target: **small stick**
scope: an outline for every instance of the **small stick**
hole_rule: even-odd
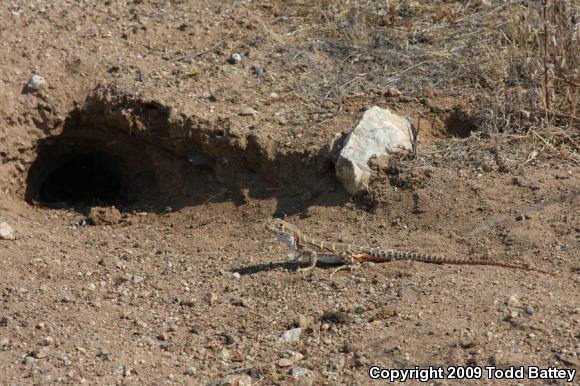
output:
[[[194,59],[195,58],[200,56],[213,50],[219,46],[225,41],[221,40],[213,46],[205,49],[193,54],[177,57],[169,60],[170,62],[179,61],[189,61]]]

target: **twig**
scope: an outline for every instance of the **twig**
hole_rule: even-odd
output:
[[[411,142],[413,157],[415,159],[417,159],[417,154],[418,136],[420,125],[421,116],[419,115],[418,119],[418,123],[416,127],[411,120],[412,119],[407,119],[410,125],[409,130],[410,130],[411,138]]]
[[[530,132],[538,137],[542,142],[553,150],[557,152],[559,150],[557,149],[545,139],[534,130],[530,130]]]
[[[225,188],[220,191],[220,192],[215,194],[211,196],[205,201],[201,204],[204,205],[208,203],[212,200],[222,195],[227,192],[228,192],[228,189]]]
[[[367,73],[361,73],[363,74],[359,74],[349,81],[340,86],[340,88],[344,88],[344,87],[360,78],[364,77],[365,76],[369,74]]]
[[[214,50],[216,48],[222,44],[225,40],[221,40],[213,46],[210,47],[193,54],[177,57],[169,60],[170,62],[179,61],[191,61],[196,58],[204,54]]]

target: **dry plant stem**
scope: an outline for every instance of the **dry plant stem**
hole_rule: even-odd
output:
[[[550,109],[550,105],[548,84],[549,80],[548,67],[548,0],[543,0],[543,9],[544,31],[544,83],[545,100],[546,112],[546,118],[548,118],[548,114]]]
[[[209,52],[220,46],[225,40],[222,40],[210,47],[202,50],[196,53],[188,55],[186,55],[174,58],[169,60],[170,62],[177,61],[185,61],[192,60]]]

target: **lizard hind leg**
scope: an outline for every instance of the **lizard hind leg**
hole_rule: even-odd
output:
[[[351,273],[356,269],[360,269],[361,265],[357,260],[351,258],[350,260],[345,260],[343,265],[342,265],[335,269],[331,272],[330,277],[332,277],[338,272],[347,269],[349,269]]]

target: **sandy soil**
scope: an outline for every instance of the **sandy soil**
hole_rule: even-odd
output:
[[[415,69],[411,55],[392,56],[410,45],[425,55],[448,43],[435,39],[416,40],[416,27],[449,19],[463,2],[419,2],[409,9],[397,5],[360,20],[356,13],[340,13],[335,2],[305,2],[95,1],[56,1],[0,3],[0,136],[0,219],[14,227],[16,240],[0,242],[0,384],[255,385],[380,384],[367,376],[370,365],[396,369],[435,366],[535,366],[579,369],[579,161],[566,138],[514,133],[501,136],[469,135],[478,123],[482,100],[494,93],[462,65],[433,60]],[[350,199],[333,176],[332,147],[357,121],[362,111],[375,104],[422,119],[418,157],[398,156],[374,166],[378,172],[367,195]],[[554,275],[488,266],[456,266],[403,262],[370,265],[331,276],[332,268],[323,266],[306,273],[298,272],[290,251],[263,228],[265,219],[280,216],[319,239],[449,256],[527,264],[549,271]],[[78,187],[116,193],[114,199],[101,205],[68,201],[62,194]],[[432,380],[433,384],[562,384],[566,381],[488,380],[485,376],[477,381]],[[85,153],[106,164],[110,176],[93,163],[85,174],[73,166]],[[39,92],[24,89],[33,74],[43,75],[47,83]],[[493,6],[474,1],[474,14],[492,16]],[[241,63],[230,63],[233,52],[242,54]],[[298,329],[296,342],[282,339]],[[85,175],[101,176],[102,181],[85,181]],[[407,44],[387,38],[408,36]]]

